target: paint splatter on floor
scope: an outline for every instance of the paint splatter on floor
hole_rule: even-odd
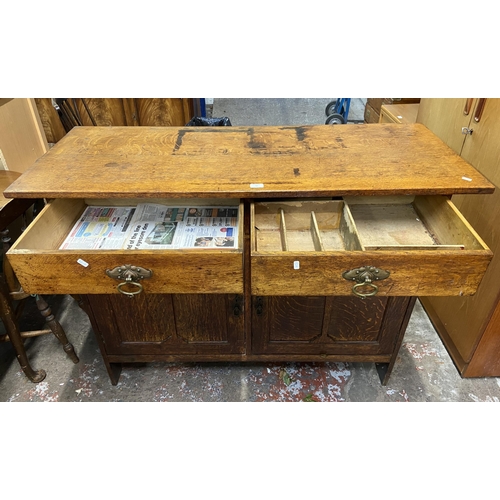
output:
[[[415,343],[403,343],[402,348],[407,350],[413,358],[419,362],[414,368],[419,371],[424,371],[424,366],[420,362],[425,360],[426,357],[440,358],[440,354],[436,348],[428,343],[417,344]],[[443,364],[442,360],[436,359],[433,363]]]
[[[469,394],[469,398],[470,397],[472,401],[477,402],[500,402],[500,399],[497,397],[492,397],[488,395],[482,398],[480,398],[478,397],[473,394]]]
[[[43,402],[59,402],[59,396],[58,391],[54,391],[49,388],[49,382],[43,381],[33,385],[26,391],[22,393],[18,393],[14,395],[8,400],[9,402],[18,401]]]
[[[345,401],[344,388],[351,375],[348,365],[343,363],[327,363],[323,365],[304,364],[268,365],[258,371],[254,369],[246,378],[246,382],[250,385],[255,401],[266,401],[291,402],[304,401],[329,402]]]
[[[78,377],[70,380],[74,388],[75,393],[79,396],[83,398],[91,398],[93,395],[96,380],[98,380],[100,376],[97,372],[98,372],[98,359],[91,363],[83,363],[80,373]]]
[[[391,396],[391,400],[394,401],[410,402],[409,396],[405,390],[387,389],[386,394],[389,396]],[[392,396],[396,396],[393,399]]]

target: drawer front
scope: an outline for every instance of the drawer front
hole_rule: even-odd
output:
[[[312,255],[297,254],[293,255],[252,256],[252,295],[259,295],[352,295],[354,286],[357,282],[346,280],[343,276],[343,272],[368,266],[372,266],[390,273],[388,278],[372,282],[377,288],[377,294],[381,296],[421,296],[470,295],[475,293],[490,260],[486,255],[455,254],[449,255],[421,252],[405,252],[397,254],[385,253],[347,252],[327,255],[316,253]],[[375,288],[367,287],[367,293],[373,292]]]
[[[243,208],[240,203],[238,238],[237,248],[135,249],[60,249],[62,243],[81,216],[86,206],[84,200],[70,200],[58,199],[48,204],[7,253],[7,258],[24,290],[29,293],[52,294],[111,294],[125,292],[134,294],[145,293],[214,293],[243,294]],[[124,268],[126,272],[117,271]]]
[[[493,254],[450,201],[443,197],[418,197],[410,199],[401,197],[397,198],[304,201],[300,202],[265,202],[251,206],[251,287],[253,295],[294,295],[305,296],[312,295],[405,296],[471,295],[475,293]]]
[[[196,252],[150,252],[140,251],[134,252],[120,251],[116,252],[65,252],[22,254],[13,252],[8,255],[9,262],[25,291],[29,293],[50,294],[102,294],[119,293],[118,285],[125,281],[112,278],[106,274],[106,270],[129,264],[153,271],[151,277],[139,281],[145,293],[227,293],[242,294],[243,290],[242,254],[229,252],[216,254]],[[129,286],[123,290],[138,291],[139,287]]]

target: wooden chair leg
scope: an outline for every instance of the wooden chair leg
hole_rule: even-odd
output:
[[[19,363],[23,371],[30,381],[37,383],[42,381],[46,376],[46,372],[43,370],[34,370],[31,366],[26,353],[23,340],[21,336],[9,296],[9,292],[3,279],[3,277],[0,277],[0,315],[5,327],[9,339],[13,346]]]
[[[68,340],[64,330],[53,314],[48,304],[43,297],[36,295],[36,301],[37,307],[41,314],[46,320],[48,326],[62,345],[64,350],[68,356],[75,364],[79,362],[79,359],[75,352],[73,345]]]

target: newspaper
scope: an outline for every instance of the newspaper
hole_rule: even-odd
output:
[[[136,210],[135,207],[98,207],[90,206],[85,209],[82,215],[60,247],[60,249],[122,249],[129,233],[130,223]]]
[[[172,249],[195,248],[238,248],[238,206],[202,206],[180,207],[144,203],[133,207],[102,207],[88,206],[60,247],[62,249]]]
[[[124,249],[173,249],[196,248],[238,248],[238,206],[204,206],[176,207],[154,204],[139,204],[130,225],[130,230]]]

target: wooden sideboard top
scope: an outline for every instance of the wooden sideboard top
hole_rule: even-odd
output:
[[[360,125],[266,126],[231,127],[75,127],[4,192],[6,197],[38,198],[129,198],[190,197],[245,198],[364,195],[415,194],[492,193],[495,186],[421,124],[369,124]]]

